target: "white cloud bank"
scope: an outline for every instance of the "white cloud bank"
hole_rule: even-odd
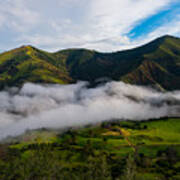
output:
[[[0,92],[0,139],[4,138],[10,135],[12,136],[24,133],[27,129],[50,128],[65,128],[69,127],[89,124],[116,119],[147,120],[153,118],[157,118],[169,116],[180,116],[180,91],[168,93],[161,93],[152,89],[124,84],[123,82],[110,82],[104,85],[91,89],[87,89],[87,83],[81,82],[73,85],[49,85],[25,84],[21,89],[13,88],[7,91]]]

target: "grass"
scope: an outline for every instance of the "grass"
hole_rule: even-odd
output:
[[[106,150],[110,152],[124,153],[125,152],[132,148],[131,144],[138,147],[140,152],[144,152],[145,154],[149,154],[154,156],[158,151],[167,148],[168,146],[172,146],[176,147],[180,146],[180,119],[172,118],[168,118],[170,119],[156,120],[144,122],[138,122],[128,121],[112,123],[109,129],[101,126],[94,126],[73,131],[72,133],[75,133],[77,145],[83,147],[89,142],[93,145],[94,148],[99,148],[101,145]],[[35,131],[29,134],[25,134],[21,139],[21,143],[10,146],[16,148],[22,148],[28,144],[35,143],[53,143],[58,141],[62,143],[64,139],[71,139],[71,135],[67,136],[62,136],[58,137],[56,132],[45,130],[46,131]],[[122,134],[120,134],[116,129],[120,129]]]
[[[147,122],[143,122],[142,121],[141,126],[147,126],[147,129],[139,130],[135,130],[129,129],[129,130],[131,134],[130,139],[132,139],[136,144],[142,141],[146,143],[145,144],[149,145],[164,144],[180,144],[180,120],[178,119],[170,119],[166,120],[163,120]]]
[[[49,175],[52,172],[61,173],[57,168],[60,167],[63,178],[68,176],[65,173],[63,176],[62,172],[72,173],[79,178],[87,175],[85,169],[94,169],[92,174],[100,169],[101,173],[105,168],[107,171],[111,169],[112,176],[115,173],[117,177],[122,177],[124,170],[132,166],[135,168],[136,176],[136,180],[161,180],[166,180],[166,176],[170,180],[179,179],[180,161],[180,119],[176,118],[164,119],[140,122],[128,121],[119,121],[107,122],[93,126],[83,127],[79,129],[71,129],[64,132],[60,130],[52,130],[44,129],[26,132],[25,134],[16,138],[8,144],[7,158],[1,149],[2,145],[0,147],[0,177],[7,177],[13,167],[15,168],[14,173],[17,168],[12,165],[13,163],[20,167],[19,175],[30,172],[33,173],[44,173]],[[7,167],[7,172],[3,171],[7,175],[1,176],[1,168]],[[135,160],[128,165],[128,157],[130,154]],[[54,164],[58,166],[55,169],[51,166]],[[44,164],[47,164],[46,169],[44,172]],[[25,172],[21,170],[25,167]]]

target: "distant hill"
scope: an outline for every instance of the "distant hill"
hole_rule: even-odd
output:
[[[85,80],[94,83],[97,79],[105,77],[115,80],[120,80],[131,84],[156,86],[161,89],[172,90],[180,89],[180,39],[172,36],[163,36],[143,46],[129,50],[121,51],[113,53],[102,53],[85,49],[70,49],[59,51],[55,53],[49,53],[30,46],[25,46],[0,54],[0,87],[1,89],[7,86],[21,86],[24,82],[47,83],[53,83],[66,84],[75,82],[78,80]]]

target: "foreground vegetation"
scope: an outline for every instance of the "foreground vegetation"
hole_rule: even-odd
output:
[[[89,126],[79,129],[70,129],[65,132],[61,133],[58,130],[54,131],[44,129],[32,132],[28,132],[24,135],[11,141],[11,143],[5,142],[0,145],[0,180],[6,180],[23,179],[30,180],[72,179],[101,180],[107,179],[126,180],[180,180],[180,119],[173,118],[175,119],[168,119],[154,120],[146,122],[118,121],[107,122],[93,126]]]

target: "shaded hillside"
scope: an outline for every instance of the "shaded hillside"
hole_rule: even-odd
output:
[[[131,84],[146,85],[154,85],[160,88],[169,90],[180,89],[180,39],[170,36],[163,36],[141,47],[130,50],[122,51],[114,53],[101,53],[94,51],[83,49],[69,49],[52,53],[42,51],[30,46],[24,46],[8,52],[2,53],[0,56],[0,81],[1,87],[16,85],[20,85],[27,82],[60,83],[69,83],[74,82],[77,80],[85,80],[93,83],[97,78],[107,77],[116,80],[121,80]]]

